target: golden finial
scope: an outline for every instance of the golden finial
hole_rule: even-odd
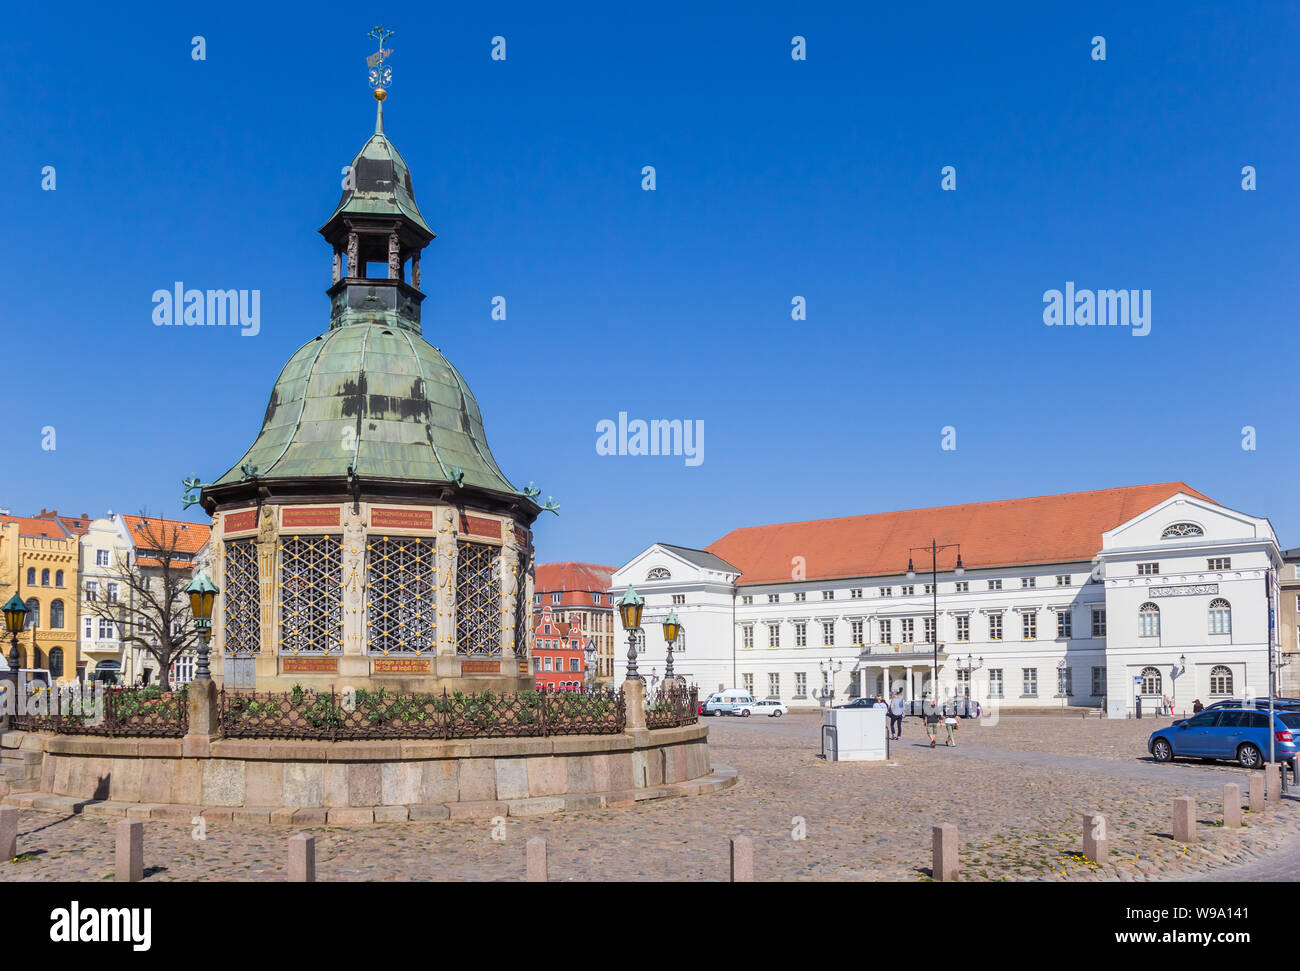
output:
[[[387,88],[391,83],[391,69],[385,66],[385,61],[394,51],[384,48],[384,43],[394,32],[377,25],[367,35],[378,42],[378,50],[367,58],[367,63],[370,69],[369,74],[369,82],[373,90],[373,95],[377,101],[382,103],[387,95]]]

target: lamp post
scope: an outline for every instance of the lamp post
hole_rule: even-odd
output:
[[[211,617],[215,596],[219,591],[204,571],[200,571],[183,590],[190,595],[192,613],[202,641],[199,651],[195,680],[210,681],[209,658],[209,642],[211,631]]]
[[[662,623],[664,637],[667,644],[667,660],[665,676],[665,682],[674,678],[673,659],[674,644],[680,634],[682,626],[674,611],[672,609]]]
[[[18,637],[24,626],[26,615],[26,606],[16,592],[3,606],[6,629],[11,636],[12,645],[8,657],[9,673],[13,680],[16,691],[17,687],[20,658],[18,648]]]
[[[628,662],[626,680],[644,680],[637,671],[636,658],[636,633],[640,628],[642,613],[645,602],[630,585],[618,604],[621,620],[624,628],[628,633]]]
[[[938,642],[937,607],[937,552],[954,547],[958,551],[954,575],[963,575],[964,571],[959,544],[938,545],[936,540],[932,539],[931,547],[909,548],[909,559],[906,577],[909,581],[914,580],[916,576],[911,554],[918,551],[929,551],[932,555],[932,596],[933,676],[932,691],[935,703],[939,703],[938,694]]]
[[[832,706],[835,693],[834,684],[834,675],[840,672],[843,666],[843,661],[828,660],[824,662],[819,662],[819,669],[823,675],[823,687],[818,698],[816,691],[814,695],[817,699],[826,701],[828,707]]]
[[[962,674],[966,674],[966,698],[968,702],[967,711],[967,717],[970,717],[970,693],[973,686],[973,671],[982,667],[983,661],[982,655],[978,660],[973,660],[971,655],[968,655],[964,662],[960,658],[956,659],[955,666],[960,680]]]

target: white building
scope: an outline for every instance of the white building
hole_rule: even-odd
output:
[[[1168,702],[1177,711],[1244,692],[1267,695],[1268,619],[1264,573],[1281,566],[1279,547],[1268,521],[1222,507],[1181,482],[737,529],[702,551],[656,543],[614,573],[611,589],[616,601],[631,584],[646,600],[638,667],[643,675],[662,676],[667,654],[659,623],[674,608],[684,627],[685,651],[675,652],[675,670],[708,691],[735,686],[794,705],[819,704],[832,684],[835,702],[900,687],[909,699],[931,691],[937,623],[939,694],[948,698],[959,692],[1010,708],[1089,706],[1131,711],[1140,695],[1145,713]],[[625,636],[615,652],[615,681],[622,681],[627,669]],[[938,544],[936,588],[931,590],[931,541]]]

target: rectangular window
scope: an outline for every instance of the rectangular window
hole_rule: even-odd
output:
[[[672,605],[685,605],[685,594],[674,594],[672,597]]]
[[[544,672],[551,672],[553,669],[553,660],[550,656],[544,658]]]
[[[1003,680],[1003,673],[1002,669],[990,669],[989,673],[988,696],[991,699],[999,699],[1004,697]]]
[[[1072,670],[1068,667],[1064,669],[1058,669],[1058,682],[1057,697],[1071,698],[1073,694],[1072,687]]]
[[[902,636],[901,638],[903,643],[910,643],[914,641],[914,620],[911,618],[903,618],[901,621]]]
[[[826,621],[822,623],[823,642],[823,646],[828,647],[834,646],[834,621]]]
[[[597,593],[592,595],[592,600],[594,605],[600,605],[600,595],[601,594]]]
[[[955,591],[959,593],[964,593],[969,592],[969,581],[955,581]]]
[[[1072,586],[1072,575],[1056,575],[1056,586]]]
[[[89,580],[85,584],[85,596],[88,601],[97,601],[98,597],[99,585],[97,581]]]
[[[956,626],[956,641],[969,641],[970,637],[970,619],[968,615],[960,615],[955,618]]]
[[[1091,693],[1093,697],[1102,697],[1106,695],[1106,668],[1103,666],[1093,666],[1091,669]]]
[[[1155,562],[1137,563],[1138,576],[1144,576],[1155,575],[1159,573],[1159,564]]]
[[[864,622],[861,620],[853,620],[851,623],[851,637],[853,646],[863,646],[864,642]]]
[[[96,556],[95,563],[97,567],[108,567],[110,564],[110,551],[106,550],[96,550]]]
[[[1068,610],[1059,610],[1057,613],[1057,638],[1072,638],[1072,613]]]
[[[1022,613],[1022,637],[1026,640],[1032,640],[1036,639],[1037,629],[1037,616],[1036,612],[1027,611]]]
[[[794,698],[799,699],[805,699],[807,696],[807,676],[806,672],[797,672],[795,675],[795,685]]]
[[[779,603],[779,594],[768,594],[767,601],[768,599],[768,603]]]
[[[87,640],[92,640],[94,637],[94,618],[88,616],[83,618],[83,638]]]
[[[110,640],[114,639],[114,624],[112,620],[104,618],[100,618],[98,622],[98,638],[101,640]]]
[[[879,587],[879,596],[886,597],[892,596],[892,587]],[[1297,569],[1297,575],[1300,576],[1300,566]]]
[[[823,600],[828,601],[834,599],[834,590],[823,590],[822,593]]]
[[[754,677],[752,673],[744,673],[742,676],[742,687],[744,691],[752,696],[753,690]]]
[[[934,586],[932,583],[924,584],[924,594],[928,595],[932,595],[934,592]]]
[[[780,698],[780,677],[779,673],[769,673],[768,698]]]
[[[1230,557],[1216,557],[1208,559],[1208,569],[1212,571],[1225,571],[1231,569],[1230,562]]]
[[[1094,607],[1092,610],[1091,631],[1091,637],[1102,637],[1106,636],[1106,613],[1104,608],[1098,608]]]
[[[850,591],[850,599],[863,599],[863,588],[852,588]]]
[[[535,593],[535,604],[540,605],[542,602],[542,593]]]
[[[902,596],[910,596],[914,595],[914,585],[902,585],[900,590]]]
[[[753,648],[754,644],[754,626],[751,624],[742,626],[742,646],[745,648]]]
[[[569,658],[569,673],[575,673],[579,672],[579,658]]]
[[[880,632],[881,642],[887,644],[892,643],[892,621],[883,618],[880,622]]]
[[[1023,690],[1022,697],[1037,697],[1037,668],[1022,668]]]
[[[806,592],[795,592],[794,597],[794,601],[798,603],[806,602]]]
[[[776,648],[780,646],[780,624],[767,624],[768,640],[768,646],[771,648]]]
[[[806,630],[807,626],[806,622],[797,622],[794,624],[795,632],[795,647],[803,647],[807,646]]]
[[[924,618],[923,622],[924,634],[924,642],[933,644],[935,641],[935,618],[932,616]]]
[[[989,614],[989,639],[995,641],[1000,641],[1002,638],[1002,615],[999,613]]]
[[[752,605],[753,601],[753,595],[743,595],[741,599],[742,599],[742,605]]]
[[[1002,590],[1002,579],[992,579],[987,581],[989,591],[990,590]]]
[[[173,684],[187,684],[193,681],[195,668],[195,656],[186,654],[176,658],[172,663],[170,671],[170,679]]]
[[[552,604],[560,604],[562,599],[562,592],[556,592],[552,594],[552,599],[551,597]]]
[[[1032,588],[1036,587],[1036,577],[1021,577],[1021,588]]]

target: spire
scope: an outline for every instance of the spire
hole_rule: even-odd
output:
[[[375,126],[375,135],[384,135],[383,112],[383,104],[382,99],[377,99],[377,110]]]

